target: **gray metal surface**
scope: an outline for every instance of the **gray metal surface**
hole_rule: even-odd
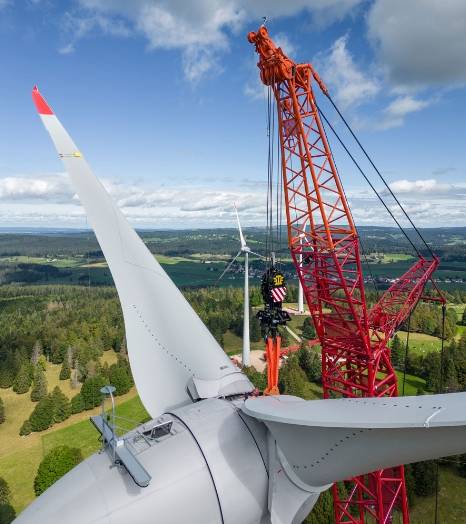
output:
[[[263,459],[252,434],[239,415],[238,410],[231,402],[217,399],[209,399],[174,411],[173,414],[187,426],[201,449],[211,472],[219,500],[224,524],[256,524],[267,516],[267,497],[268,479]]]
[[[166,411],[191,402],[186,387],[193,376],[212,383],[211,391],[218,395],[223,395],[223,381],[227,379],[230,392],[232,383],[230,375],[236,376],[234,393],[251,392],[253,388],[249,381],[232,363],[186,300],[126,220],[102,185],[93,174],[77,147],[54,114],[40,114],[41,118],[63,162],[95,233],[111,271],[123,310],[130,363],[138,392],[147,411],[154,417]],[[34,97],[40,96],[36,90]]]
[[[242,409],[246,414],[264,422],[276,441],[282,465],[288,476],[308,486],[317,487],[350,477],[388,467],[466,452],[466,393],[380,399],[349,399],[314,401],[291,399],[285,396],[248,399]]]

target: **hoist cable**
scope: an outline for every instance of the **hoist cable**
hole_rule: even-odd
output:
[[[369,155],[347,121],[344,117],[339,109],[336,105],[329,93],[325,93],[325,94],[336,111],[340,117],[354,139],[359,146],[362,151],[389,192],[419,237],[424,244],[433,258],[435,256],[431,248],[426,241],[420,232],[411,219],[409,215],[404,208],[398,199]]]
[[[439,391],[441,395],[443,393],[444,385],[444,365],[445,353],[444,349],[445,329],[446,305],[442,303],[442,330],[441,347],[440,378]],[[435,524],[438,524],[439,520],[439,459],[437,459],[436,464],[436,482],[435,491],[436,489],[435,498],[435,518],[434,520]]]
[[[409,342],[411,327],[411,316],[413,312],[413,310],[411,310],[409,314],[408,321],[407,330],[407,334],[405,346],[404,364],[403,375],[402,396],[404,396],[405,392],[406,375],[407,369],[408,356],[409,346]]]
[[[332,125],[328,120],[325,115],[317,104],[316,105],[320,115],[327,124],[343,148],[355,165],[387,211],[399,228],[420,259],[422,256],[421,254],[406,232],[376,189],[360,165],[351,153]]]

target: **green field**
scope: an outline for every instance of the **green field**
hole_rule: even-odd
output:
[[[464,524],[466,521],[465,513],[466,487],[466,478],[459,477],[449,466],[440,466],[439,485],[438,524]],[[410,509],[410,520],[411,524],[430,524],[435,522],[435,495],[427,497],[415,497]],[[393,524],[402,524],[401,519],[399,515],[394,515]]]

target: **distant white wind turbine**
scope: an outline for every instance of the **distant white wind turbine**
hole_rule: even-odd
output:
[[[218,283],[228,271],[239,256],[243,254],[244,256],[244,293],[243,328],[243,338],[242,361],[243,366],[250,366],[250,340],[249,317],[249,253],[263,259],[263,256],[252,251],[247,244],[242,231],[237,207],[235,203],[234,207],[236,215],[240,239],[240,249],[233,259],[230,262],[217,280]]]

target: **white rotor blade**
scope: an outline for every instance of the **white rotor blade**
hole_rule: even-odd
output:
[[[236,255],[229,263],[224,270],[217,280],[216,283],[217,284],[223,277],[228,271],[232,265],[241,254],[241,251],[239,251]]]
[[[249,398],[242,409],[246,414],[264,422],[273,436],[282,455],[281,462],[285,469],[289,468],[289,474],[298,476],[299,480],[310,486],[325,486],[334,482],[389,467],[466,452],[466,393],[388,398],[360,398],[308,401],[288,396]]]
[[[188,386],[192,394],[202,397],[200,389],[210,392],[208,396],[219,394],[231,394],[249,391],[253,389],[249,381],[232,363],[203,323],[124,217],[100,182],[92,173],[88,165],[70,137],[39,92],[35,87],[32,96],[43,123],[49,133],[62,160],[88,217],[107,262],[120,298],[125,324],[130,363],[138,392],[146,409],[154,418],[165,411],[190,402],[191,398],[187,391]]]
[[[237,221],[240,237],[241,246],[243,249],[246,245],[246,242],[242,232],[242,229],[240,223],[238,211],[236,204],[234,206],[236,214]]]
[[[252,251],[249,251],[249,253],[262,259],[263,259],[267,258],[262,255]]]

